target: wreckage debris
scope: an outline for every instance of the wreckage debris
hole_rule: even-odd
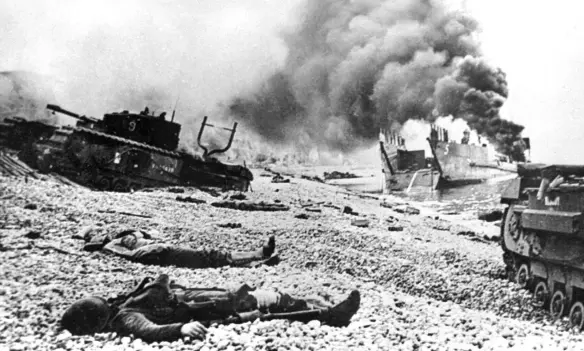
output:
[[[322,201],[318,202],[313,202],[312,200],[308,199],[309,200],[305,203],[301,204],[301,206],[302,208],[318,206],[323,204],[326,202]]]
[[[400,225],[390,225],[388,228],[389,231],[403,231],[404,229],[404,227]]]
[[[201,199],[198,199],[192,196],[177,196],[176,199],[177,201],[190,203],[201,204],[206,203],[206,201]]]
[[[272,178],[271,182],[274,183],[290,183],[290,179],[285,178],[279,174],[277,174]]]
[[[232,200],[245,200],[247,198],[246,195],[240,192],[236,193],[226,196],[225,199],[228,198]]]
[[[40,231],[32,230],[30,231],[24,235],[26,237],[30,239],[39,239],[41,237],[41,233]]]
[[[310,180],[308,181],[313,181],[321,183],[326,183],[320,177],[316,176],[301,175],[301,179]]]
[[[399,219],[393,216],[389,216],[385,218],[385,221],[390,224],[393,224],[399,222]]]
[[[294,217],[298,219],[309,219],[309,216],[308,215],[304,213],[299,213],[301,214],[296,214]]]
[[[341,179],[345,179],[360,178],[360,177],[352,173],[348,172],[342,172],[334,171],[332,172],[324,172],[324,179],[326,180]]]
[[[147,215],[136,213],[124,211],[121,211],[110,209],[106,210],[97,210],[98,213],[115,214],[119,214],[124,215],[137,217],[144,218],[152,218],[152,216],[151,215]]]
[[[211,203],[211,206],[222,208],[226,208],[245,211],[266,211],[270,212],[273,211],[287,211],[290,209],[287,205],[272,203],[267,203],[262,201],[258,202],[244,201],[239,202],[233,201],[220,201]]]
[[[216,225],[223,228],[235,229],[242,228],[242,224],[240,223],[221,223],[219,224]]]
[[[27,165],[23,162],[16,158],[10,155],[0,152],[0,174],[8,176],[30,176],[36,179],[39,179],[39,177],[34,170]]]
[[[68,179],[61,175],[53,173],[49,175],[39,175],[36,171],[14,156],[8,154],[4,154],[0,148],[0,174],[7,176],[24,177],[26,184],[28,181],[29,177],[39,180],[44,180],[51,179],[59,183],[70,186],[79,187],[80,185]]]
[[[451,228],[451,226],[447,224],[443,223],[439,223],[432,226],[433,229],[441,231],[449,231]]]
[[[165,191],[172,193],[185,193],[185,189],[183,188],[175,187],[171,187],[173,188],[169,188]]]
[[[354,219],[351,221],[351,225],[353,226],[362,227],[368,227],[370,223],[371,222],[367,219]]]
[[[478,219],[481,220],[488,222],[493,222],[502,220],[503,214],[502,210],[498,209],[492,209],[494,210],[482,212],[478,215]]]
[[[401,206],[396,206],[392,208],[395,212],[401,213],[409,215],[418,215],[422,212],[420,210],[414,207],[406,205],[399,205]]]
[[[217,189],[208,187],[197,187],[197,189],[206,193],[213,197],[219,197],[222,195]]]
[[[354,211],[353,210],[352,208],[348,206],[344,206],[343,210],[342,211],[343,214],[347,214],[357,216],[359,215],[359,213]]]

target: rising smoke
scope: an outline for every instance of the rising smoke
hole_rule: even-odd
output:
[[[0,70],[23,70],[41,73],[51,77],[51,101],[79,113],[100,117],[103,113],[125,109],[140,111],[147,105],[153,110],[170,112],[180,96],[176,120],[183,124],[181,138],[194,146],[202,115],[208,114],[215,123],[221,115],[227,119],[218,124],[229,126],[238,115],[242,121],[234,145],[256,145],[247,128],[251,128],[271,144],[289,145],[308,154],[315,145],[324,150],[347,152],[362,146],[369,146],[377,138],[379,127],[398,126],[411,119],[433,121],[437,116],[449,114],[461,119],[496,143],[501,151],[512,148],[522,127],[500,119],[498,112],[507,95],[504,73],[483,62],[475,36],[478,24],[466,15],[452,11],[436,0],[237,0],[197,0],[130,0],[120,1],[60,0],[52,2],[40,0],[0,2],[0,21],[4,35],[0,37]],[[292,25],[278,36],[294,5],[300,10]],[[209,142],[222,146],[227,137],[221,134]],[[227,109],[218,108],[218,102],[226,102]]]
[[[268,141],[283,144],[287,143],[297,145],[302,141],[325,147],[331,150],[349,151],[370,144],[378,138],[379,128],[398,128],[410,119],[432,122],[439,116],[451,115],[466,121],[470,127],[489,139],[499,151],[509,154],[521,148],[519,135],[523,127],[500,118],[499,111],[508,95],[505,74],[499,69],[492,67],[480,57],[479,43],[476,38],[478,24],[466,14],[452,10],[438,0],[307,0],[299,15],[298,26],[282,35],[289,53],[282,69],[268,78],[253,91],[235,98],[229,103],[229,112],[238,116]],[[523,154],[517,152],[516,159],[520,159]]]
[[[54,99],[54,95],[51,89],[48,77],[29,72],[19,71],[12,71],[10,72],[0,72],[0,120],[12,117],[21,117],[48,122],[52,122],[45,107],[47,103]]]
[[[0,26],[3,34],[0,38],[0,71],[27,71],[40,73],[52,78],[53,102],[78,113],[101,117],[105,112],[124,110],[142,111],[147,104],[150,109],[164,110],[170,114],[178,99],[177,120],[188,124],[193,119],[200,121],[206,112],[215,120],[218,116],[213,110],[217,103],[247,89],[258,80],[262,80],[280,65],[286,52],[276,34],[279,23],[284,21],[294,0],[283,0],[277,3],[269,0],[133,0],[57,0],[49,2],[42,0],[0,1]]]

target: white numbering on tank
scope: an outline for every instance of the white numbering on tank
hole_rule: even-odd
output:
[[[560,197],[558,196],[552,199],[548,196],[545,196],[544,202],[546,206],[559,206],[560,202]]]
[[[136,126],[136,121],[130,121],[129,124],[128,129],[131,133],[132,132],[135,130]]]

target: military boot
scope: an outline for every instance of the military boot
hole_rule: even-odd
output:
[[[237,266],[244,266],[256,261],[266,260],[273,256],[275,252],[275,237],[271,236],[263,247],[255,251],[245,252],[230,252],[230,261],[232,265]]]
[[[334,306],[330,308],[321,311],[319,318],[320,321],[327,325],[339,327],[348,326],[352,317],[358,310],[360,306],[360,294],[358,290],[353,290],[350,294],[348,298]]]

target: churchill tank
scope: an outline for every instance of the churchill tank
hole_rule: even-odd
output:
[[[34,163],[36,157],[33,146],[35,142],[44,140],[50,138],[53,133],[59,128],[56,125],[42,121],[35,120],[31,121],[21,117],[16,116],[3,119],[0,123],[0,145],[8,149],[18,151],[18,155],[21,160],[27,163]]]
[[[518,177],[502,194],[501,201],[509,206],[505,209],[501,225],[501,244],[504,252],[503,256],[508,273],[522,288],[530,289],[533,293],[533,304],[537,307],[546,308],[554,319],[568,315],[571,327],[582,330],[584,323],[584,224],[584,166],[558,165],[532,165],[518,166]]]
[[[32,134],[28,148],[26,162],[43,172],[56,172],[82,184],[102,190],[124,191],[135,190],[146,187],[165,186],[209,186],[220,187],[225,190],[234,190],[247,191],[253,178],[252,174],[245,166],[222,163],[212,155],[227,151],[231,146],[236,131],[237,123],[231,128],[222,128],[231,132],[226,147],[210,150],[202,142],[203,131],[207,127],[215,127],[204,118],[197,140],[204,152],[201,157],[178,149],[181,125],[174,121],[174,111],[171,119],[167,120],[166,113],[155,115],[146,108],[139,113],[124,111],[104,114],[102,119],[84,116],[64,109],[56,105],[49,104],[46,108],[54,113],[60,113],[77,119],[76,126],[65,126],[53,129],[41,128],[42,132]],[[9,133],[14,137],[14,131],[33,127],[30,121],[19,121]]]

